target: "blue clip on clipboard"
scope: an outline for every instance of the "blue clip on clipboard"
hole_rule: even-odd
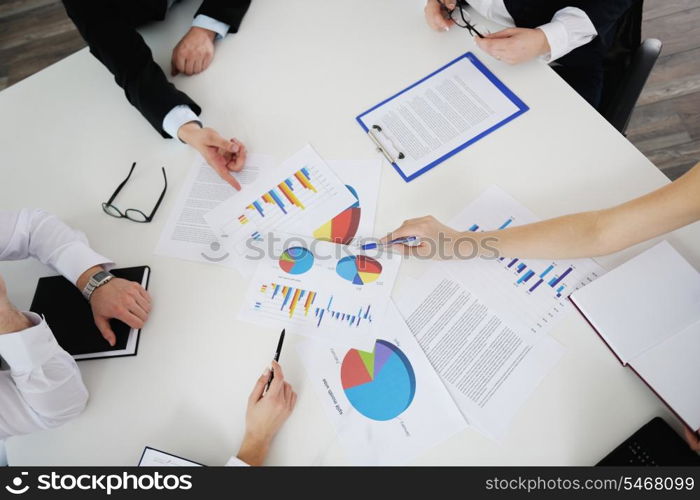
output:
[[[405,181],[409,182],[449,158],[512,120],[526,111],[530,108],[507,87],[472,53],[468,52],[457,58],[420,80],[357,116],[356,120]],[[405,157],[400,152],[398,158],[392,157],[375,135],[377,130],[380,134],[383,130],[378,125],[365,122],[366,116],[407,92],[430,79],[441,72],[464,59],[468,60],[508,99],[517,107],[514,112],[497,123],[436,159],[409,175],[404,172],[398,162]]]

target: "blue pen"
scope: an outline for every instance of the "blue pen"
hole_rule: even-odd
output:
[[[416,246],[420,244],[420,239],[415,236],[404,237],[395,239],[384,243],[378,242],[374,242],[365,244],[361,246],[361,250],[369,250],[377,248],[380,246],[385,246],[397,244],[411,244],[408,246]]]

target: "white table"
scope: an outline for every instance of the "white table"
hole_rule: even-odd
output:
[[[209,464],[221,464],[237,450],[243,430],[245,404],[250,388],[273,354],[279,331],[236,322],[236,306],[247,285],[233,270],[153,256],[155,244],[193,154],[184,145],[161,139],[127,102],[107,71],[85,50],[0,93],[0,197],[2,208],[44,207],[89,234],[93,246],[123,266],[147,264],[152,267],[151,293],[156,306],[143,334],[138,357],[80,363],[92,399],[83,415],[61,428],[10,439],[6,445],[12,464],[134,465],[146,444]],[[445,221],[492,183],[500,185],[543,218],[614,204],[664,185],[666,178],[545,65],[537,61],[511,68],[480,53],[463,30],[435,34],[423,23],[422,2],[357,0],[351,2],[255,0],[238,33],[219,43],[213,64],[202,76],[174,78],[177,85],[202,105],[204,122],[243,140],[252,152],[271,153],[280,161],[310,141],[325,158],[368,158],[376,153],[354,120],[356,114],[467,50],[473,50],[532,110],[409,184],[385,164],[375,231],[381,235],[407,218],[431,213]],[[566,356],[519,412],[502,446],[469,429],[421,457],[415,464],[592,464],[652,416],[674,417],[629,370],[622,368],[580,317],[571,312],[552,333],[567,349]],[[343,464],[346,458],[307,380],[290,338],[282,355],[286,373],[300,395],[297,409],[274,443],[269,464]],[[151,207],[161,189],[160,165],[166,165],[171,188],[152,224],[141,225],[106,217],[99,205],[125,176],[133,160],[140,162],[119,206]],[[170,51],[184,31],[198,2],[177,5],[167,21],[143,30],[159,63],[169,68]],[[37,277],[53,273],[36,262],[0,263],[13,300],[20,307],[29,307]],[[668,237],[696,267],[700,267],[700,227],[697,223]],[[651,243],[600,260],[609,267],[620,263]],[[408,263],[402,275],[416,275],[426,263]]]

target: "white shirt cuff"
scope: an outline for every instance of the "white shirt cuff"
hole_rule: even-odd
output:
[[[45,363],[58,352],[62,351],[45,320],[35,313],[29,312],[22,313],[32,322],[33,326],[19,332],[4,334],[0,334],[0,355],[10,367],[12,375],[18,375],[30,372]]]
[[[164,131],[173,138],[178,138],[177,133],[180,127],[186,123],[193,121],[195,121],[201,125],[202,123],[196,114],[192,111],[190,107],[186,105],[179,105],[170,110],[165,117],[162,126]]]
[[[233,455],[228,461],[225,466],[230,466],[234,467],[239,466],[245,467],[249,465]]]
[[[573,7],[566,7],[556,12],[551,22],[543,25],[538,28],[544,32],[550,47],[551,52],[541,58],[546,62],[552,62],[562,57],[577,48],[590,42],[597,34],[595,27],[585,12],[580,9]]]
[[[88,245],[81,242],[72,242],[62,250],[54,265],[57,271],[72,283],[76,284],[81,274],[92,267],[101,265],[108,270],[112,267],[114,263],[105,257],[92,250]]]
[[[227,24],[202,14],[198,14],[194,19],[191,26],[203,28],[214,32],[217,34],[216,37],[218,39],[224,38],[228,34],[230,25]]]

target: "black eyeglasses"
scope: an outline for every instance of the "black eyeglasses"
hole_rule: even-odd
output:
[[[468,3],[464,0],[457,0],[454,8],[450,10],[444,3],[445,0],[439,0],[443,11],[447,13],[453,22],[459,27],[467,29],[470,35],[479,37],[480,39],[485,37],[476,29],[475,24],[471,23],[471,14],[467,11]]]
[[[147,216],[140,210],[131,208],[122,213],[120,209],[113,205],[112,203],[128,181],[133,172],[137,162],[134,162],[127,177],[117,188],[111,196],[108,201],[102,204],[103,211],[109,215],[118,218],[126,218],[132,221],[140,223],[146,223],[151,222],[163,199],[167,189],[167,178],[165,168],[162,166],[162,171],[165,185],[161,194],[151,213]]]

